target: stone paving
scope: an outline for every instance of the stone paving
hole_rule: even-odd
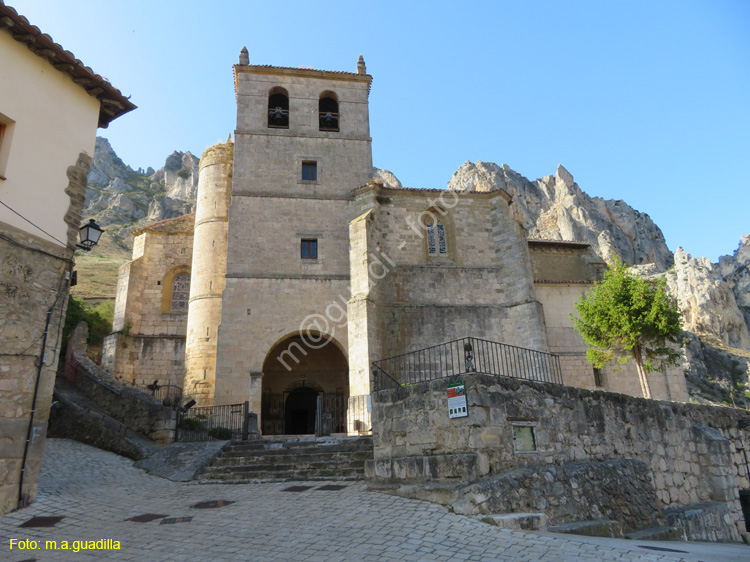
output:
[[[441,506],[367,491],[363,483],[341,482],[342,490],[320,490],[327,482],[302,482],[231,485],[170,482],[133,467],[130,460],[67,439],[47,439],[37,502],[26,509],[0,517],[0,560],[15,562],[116,560],[145,562],[158,561],[322,561],[514,561],[518,562],[565,561],[675,561],[683,558],[646,551],[634,545],[592,544],[573,537],[515,532],[486,525],[473,518],[451,514]],[[119,541],[120,550],[74,550],[74,541],[101,540]],[[49,528],[18,528],[34,516],[64,516],[62,520]],[[10,539],[32,539],[40,542],[37,550],[10,550]],[[211,509],[199,509],[190,506],[207,500],[226,500],[234,503]],[[164,516],[142,523],[127,520],[146,513]],[[308,486],[304,492],[283,491],[293,486]],[[59,550],[47,549],[46,541],[56,541]],[[62,550],[63,541],[68,541],[69,550]]]

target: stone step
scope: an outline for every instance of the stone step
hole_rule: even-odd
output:
[[[261,481],[313,480],[361,479],[365,472],[357,468],[327,469],[322,468],[314,471],[293,469],[287,470],[249,471],[247,472],[241,471],[218,475],[209,472],[205,472],[198,476],[198,480],[203,482],[216,481],[244,481],[248,482]]]
[[[372,445],[367,446],[342,444],[320,447],[289,447],[261,448],[255,449],[243,447],[229,446],[223,452],[223,456],[228,457],[261,456],[294,455],[319,454],[352,453],[368,453],[372,451]]]
[[[217,459],[212,466],[216,467],[221,466],[241,466],[274,463],[284,464],[296,462],[305,463],[320,461],[348,461],[355,460],[364,463],[365,460],[372,458],[372,452],[368,451],[358,451],[352,452],[346,451],[331,453],[322,453],[314,451],[302,453],[290,453],[271,455],[251,455],[247,454],[232,456],[223,455]]]
[[[362,448],[372,448],[372,436],[348,437],[322,437],[318,438],[306,436],[304,437],[274,438],[270,438],[241,442],[233,442],[230,449],[235,451],[250,450],[278,449],[285,448],[320,448],[337,447]]]
[[[223,450],[210,466],[206,467],[198,477],[199,481],[251,481],[323,479],[363,479],[365,461],[373,458],[372,436],[358,437],[329,437],[315,438],[307,436],[295,437],[256,440],[248,442],[234,442]]]
[[[479,516],[480,520],[486,523],[500,527],[516,530],[540,530],[546,528],[548,519],[546,513],[509,513],[507,514],[496,514]]]
[[[281,477],[245,478],[223,479],[213,479],[207,478],[196,480],[196,484],[236,484],[259,483],[290,482],[355,482],[363,479],[361,474],[346,476],[315,476],[293,477]]]
[[[680,527],[651,527],[626,534],[624,538],[635,540],[668,541],[687,541],[687,537],[684,528]]]
[[[330,469],[358,468],[364,471],[364,466],[362,461],[357,459],[341,459],[337,461],[332,461],[328,459],[321,459],[314,461],[308,461],[277,463],[249,464],[224,466],[212,465],[206,469],[206,473],[219,474],[223,474],[258,471],[289,470],[293,469],[300,470],[316,470],[321,468]]]
[[[622,526],[619,522],[611,520],[596,520],[594,521],[584,521],[552,526],[547,527],[547,531],[557,533],[616,538],[623,538]]]

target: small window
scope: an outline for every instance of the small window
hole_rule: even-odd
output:
[[[606,386],[605,377],[601,369],[595,368],[593,369],[595,386],[598,387],[602,387]]]
[[[535,433],[535,425],[531,423],[515,423],[512,425],[513,433],[514,452],[519,453],[528,453],[537,452]]]
[[[301,259],[317,259],[318,257],[317,239],[301,239]]]
[[[335,92],[324,92],[319,99],[319,131],[331,131],[335,132],[339,131],[339,114],[338,103]]]
[[[6,179],[5,176],[7,167],[14,121],[0,113],[0,180]]]
[[[427,237],[428,255],[434,256],[441,255],[447,255],[447,246],[445,225],[437,223],[439,224],[427,224]]]
[[[274,88],[269,92],[268,105],[268,128],[278,128],[289,129],[289,103],[288,92],[282,88]]]
[[[301,165],[302,175],[302,181],[310,181],[312,182],[317,181],[317,162],[311,161],[303,161]]]
[[[172,288],[171,309],[174,311],[186,311],[188,307],[190,284],[190,275],[186,273],[178,274],[174,279]]]

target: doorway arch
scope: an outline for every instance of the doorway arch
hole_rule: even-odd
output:
[[[265,358],[263,369],[261,406],[261,430],[263,435],[294,435],[315,433],[315,421],[319,403],[322,407],[321,415],[326,414],[331,416],[330,430],[334,433],[346,431],[345,415],[349,392],[348,385],[348,362],[338,343],[331,338],[326,342],[316,342],[315,346],[308,345],[301,334],[293,334],[282,339],[273,346]]]

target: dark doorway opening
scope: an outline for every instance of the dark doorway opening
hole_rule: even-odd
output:
[[[745,525],[746,531],[750,532],[750,490],[740,490],[740,501],[741,507],[745,521]]]
[[[285,434],[290,435],[311,434],[315,434],[315,416],[316,412],[318,391],[306,386],[304,386],[291,391],[286,399],[285,408]]]

